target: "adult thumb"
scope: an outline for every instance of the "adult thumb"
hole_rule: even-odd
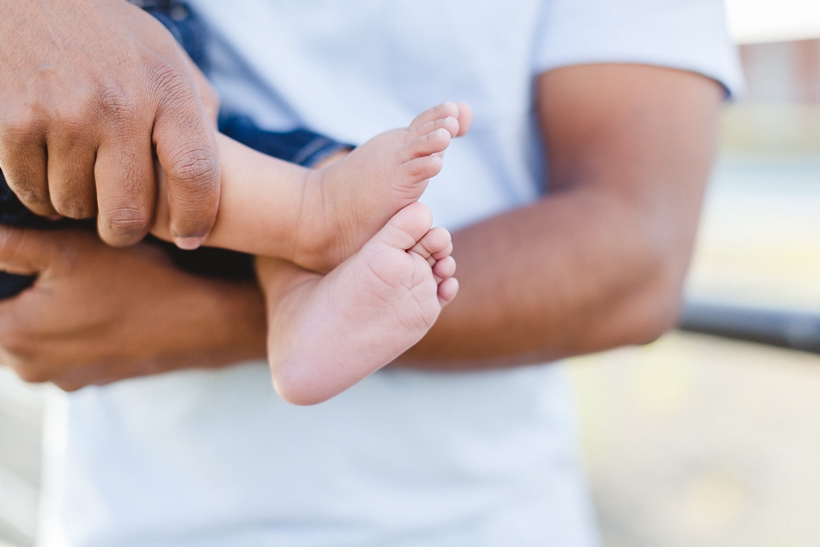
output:
[[[190,249],[198,247],[205,239],[215,223],[219,202],[221,178],[218,152],[213,125],[209,120],[201,99],[192,89],[190,95],[182,100],[174,99],[162,106],[156,117],[153,136],[158,160],[167,177],[167,195],[170,217],[170,229],[175,242],[180,248]]]

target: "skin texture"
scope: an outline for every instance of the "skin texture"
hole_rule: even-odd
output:
[[[402,359],[404,365],[430,369],[458,369],[494,367],[540,362],[614,347],[651,342],[676,323],[683,281],[691,255],[704,191],[713,159],[722,88],[715,82],[693,73],[649,66],[605,64],[561,68],[542,75],[537,82],[537,111],[549,165],[550,195],[529,206],[497,216],[454,234],[454,256],[459,265],[460,296],[445,310],[429,334]]]
[[[545,73],[537,82],[536,104],[550,166],[551,194],[532,205],[491,218],[454,234],[455,258],[459,265],[460,296],[447,306],[430,332],[395,364],[433,370],[457,370],[509,366],[546,360],[627,344],[649,342],[675,323],[683,278],[691,254],[700,206],[713,155],[721,89],[715,82],[691,73],[647,66],[609,64],[568,67]],[[129,348],[153,348],[152,372],[190,366],[219,332],[220,348],[207,364],[228,364],[251,356],[265,357],[264,329],[252,324],[262,312],[262,295],[252,289],[237,292],[218,312],[206,318],[167,303],[169,298],[216,303],[220,287],[197,282],[173,283],[182,274],[134,256],[129,266],[98,272],[59,267],[67,253],[77,265],[102,253],[102,244],[74,233],[29,236],[24,246],[7,235],[16,231],[4,228],[0,230],[0,259],[7,267],[22,264],[32,272],[45,265],[51,281],[42,291],[42,279],[35,284],[36,300],[25,293],[13,301],[0,302],[0,346],[6,349],[6,358],[23,378],[44,381],[72,375],[71,387],[144,373],[145,354]],[[92,302],[107,323],[76,330],[70,320],[78,302]],[[103,338],[108,347],[120,348],[117,360],[103,359],[97,346]],[[95,299],[101,286],[117,292],[115,301]],[[167,309],[168,320],[160,324],[146,308]],[[51,314],[52,329],[45,333],[35,320]],[[53,254],[53,238],[60,238],[60,253]],[[155,290],[156,285],[172,284],[173,291]],[[22,262],[22,253],[40,260]],[[141,250],[121,250],[124,258]],[[84,375],[65,372],[73,367]]]
[[[258,277],[266,295],[268,316],[268,357],[275,389],[284,400],[296,404],[315,404],[331,398],[392,361],[419,340],[433,324],[444,306],[455,297],[459,285],[453,276],[455,271],[450,234],[442,228],[431,229],[433,215],[425,205],[415,202],[403,208],[362,248],[325,276],[310,273],[282,260],[259,257],[257,263]]]
[[[193,249],[210,230],[216,218],[219,196],[219,166],[213,127],[204,104],[214,102],[211,91],[167,30],[155,18],[123,0],[46,0],[39,2],[0,1],[0,70],[0,166],[11,188],[30,209],[44,216],[65,216],[73,218],[98,218],[99,233],[104,241],[116,247],[140,242],[152,225],[156,195],[153,153],[167,174],[172,234],[180,246]]]
[[[472,114],[467,104],[443,103],[421,113],[406,127],[381,133],[325,166],[309,169],[259,153],[221,134],[217,138],[222,166],[221,199],[217,220],[204,245],[226,248],[255,255],[285,259],[312,271],[327,273],[357,251],[400,210],[419,199],[431,178],[441,171],[443,154],[453,138],[464,135],[469,130]],[[164,176],[160,173],[156,221],[151,234],[166,240],[171,239]]]
[[[432,229],[432,213],[418,202],[431,177],[442,169],[442,154],[453,138],[468,132],[472,112],[466,104],[443,103],[418,115],[409,126],[381,133],[324,168],[308,169],[265,156],[218,134],[222,166],[222,198],[217,222],[205,243],[258,255],[258,279],[266,298],[268,334],[268,356],[274,387],[284,400],[298,404],[316,404],[336,395],[392,361],[419,340],[434,323],[441,310],[457,293],[450,233],[442,228]],[[160,237],[168,237],[163,178],[161,172],[157,222],[151,232]],[[332,271],[323,276],[305,270]]]
[[[17,273],[39,272],[40,276],[34,286],[13,299],[0,302],[0,359],[25,380],[35,382],[49,381],[66,390],[74,390],[89,384],[102,384],[123,378],[151,374],[177,368],[222,366],[228,363],[254,358],[265,353],[265,314],[263,301],[256,285],[209,280],[182,272],[172,265],[164,252],[146,243],[125,249],[111,248],[101,243],[94,235],[84,231],[45,232],[4,227],[0,232],[0,268]]]

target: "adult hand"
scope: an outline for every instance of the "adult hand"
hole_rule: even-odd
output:
[[[218,206],[220,173],[213,124],[209,121],[195,74],[186,55],[166,29],[150,15],[124,0],[45,0],[38,2],[0,1],[0,151],[0,166],[11,188],[30,209],[39,214],[84,218],[98,217],[99,234],[104,241],[115,246],[131,245],[142,239],[151,226],[155,204],[154,151],[167,176],[172,235],[180,247],[195,248],[213,226]]]
[[[183,272],[172,265],[163,251],[145,242],[124,250],[108,247],[89,232],[68,230],[51,232],[0,227],[0,269],[21,274],[40,273],[36,283],[15,298],[0,302],[0,364],[11,367],[24,380],[38,382],[51,381],[66,390],[74,390],[90,384],[103,384],[120,379],[191,367],[216,367],[265,356],[265,315],[262,297],[256,285],[206,279]]]

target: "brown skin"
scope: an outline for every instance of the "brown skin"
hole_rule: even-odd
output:
[[[675,325],[683,281],[690,259],[703,195],[714,155],[721,87],[713,81],[693,73],[639,65],[600,64],[563,68],[543,74],[537,82],[536,106],[549,164],[550,195],[527,207],[511,211],[455,233],[453,241],[461,291],[427,336],[403,357],[403,364],[428,369],[468,369],[540,362],[624,345],[647,343]]]
[[[164,251],[144,243],[127,249],[111,248],[101,243],[93,234],[81,231],[43,232],[4,227],[0,232],[0,267],[18,273],[40,272],[40,276],[34,286],[13,299],[0,302],[0,359],[24,380],[36,382],[50,381],[66,390],[75,390],[89,384],[102,384],[124,378],[152,374],[178,368],[219,366],[264,355],[266,335],[264,306],[257,285],[209,280],[182,272],[172,265]],[[13,255],[13,263],[4,259]]]
[[[220,173],[213,128],[206,111],[197,78],[185,54],[165,28],[149,14],[122,0],[44,0],[40,2],[0,1],[0,120],[0,166],[12,189],[30,209],[45,216],[61,215],[74,218],[98,218],[99,232],[105,242],[118,246],[134,244],[141,240],[152,225],[156,194],[153,151],[168,176],[172,234],[181,239],[207,235],[215,220],[218,206]]]
[[[690,258],[704,188],[712,161],[721,90],[717,83],[692,73],[646,66],[611,64],[562,68],[540,76],[537,88],[537,109],[550,162],[551,194],[532,205],[491,218],[454,234],[460,291],[425,338],[396,364],[435,370],[461,370],[533,363],[627,344],[649,342],[675,323],[683,278]],[[252,357],[264,358],[265,339],[262,298],[257,288],[207,282],[176,271],[159,255],[141,245],[129,250],[111,250],[84,233],[44,234],[0,228],[0,266],[25,271],[45,271],[33,288],[12,301],[0,302],[0,345],[6,349],[6,359],[24,379],[54,381],[64,388],[191,366],[221,366]]]

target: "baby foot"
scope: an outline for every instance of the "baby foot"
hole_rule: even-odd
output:
[[[425,204],[413,203],[400,211],[371,239],[357,252],[324,277],[307,272],[296,282],[291,282],[281,291],[274,289],[265,281],[286,278],[262,258],[258,265],[261,283],[268,299],[269,346],[268,351],[275,389],[284,399],[296,404],[315,404],[333,397],[393,360],[421,339],[434,323],[443,307],[452,300],[458,290],[450,234],[442,228],[430,229],[432,216]],[[294,268],[279,261],[286,268]]]
[[[303,210],[311,213],[300,219],[297,235],[296,254],[292,261],[306,268],[323,273],[330,270],[360,248],[398,211],[419,199],[426,187],[429,179],[442,170],[442,155],[452,138],[465,134],[470,126],[472,114],[467,104],[442,103],[422,113],[406,128],[389,131],[376,136],[327,168],[314,170],[308,176],[305,186]]]

